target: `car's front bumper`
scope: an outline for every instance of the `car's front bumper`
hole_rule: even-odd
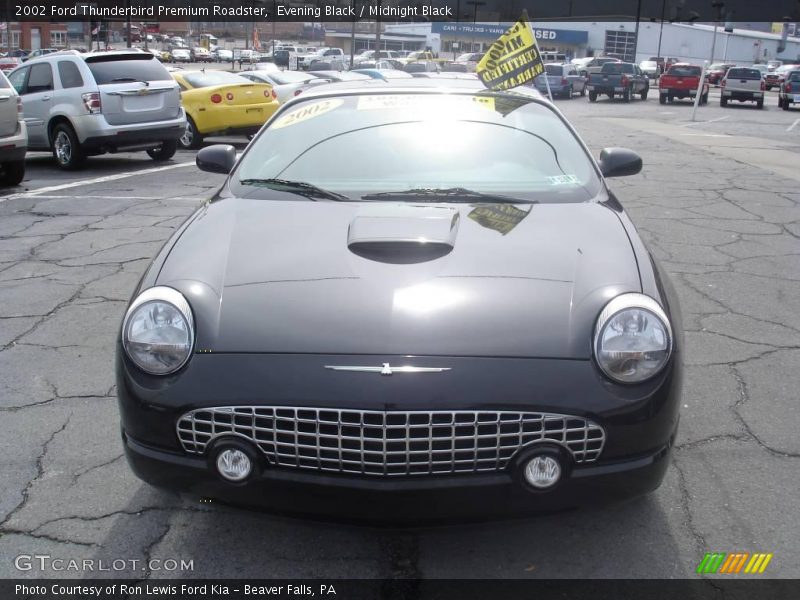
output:
[[[573,468],[567,478],[549,492],[533,491],[521,483],[519,474],[512,470],[480,474],[398,478],[379,478],[309,472],[283,468],[263,468],[245,484],[231,484],[216,475],[205,458],[161,450],[141,444],[123,433],[124,450],[130,467],[139,478],[157,487],[182,492],[206,501],[228,503],[297,516],[311,516],[387,525],[402,525],[515,516],[617,502],[647,494],[659,487],[667,470],[674,433],[664,446],[648,454],[627,460]]]
[[[604,379],[591,361],[547,359],[250,354],[195,354],[186,367],[175,376],[160,378],[144,375],[119,351],[117,361],[117,381],[124,443],[130,465],[139,477],[152,484],[247,505],[256,505],[272,510],[367,518],[368,507],[379,516],[408,520],[454,516],[491,516],[557,509],[642,495],[656,488],[663,477],[677,426],[682,369],[677,355],[659,377],[638,386],[616,386]],[[606,439],[597,460],[581,462],[576,456],[566,457],[563,480],[549,492],[533,492],[519,479],[524,459],[535,446],[525,446],[498,470],[462,473],[400,475],[352,474],[274,465],[272,458],[257,452],[258,474],[245,485],[228,484],[210,466],[213,444],[198,453],[187,451],[177,435],[177,423],[186,413],[200,409],[233,406],[268,407],[316,407],[321,410],[402,411],[529,411],[581,417],[602,427]],[[325,365],[368,365],[385,363],[446,368],[446,372],[383,376],[379,373],[343,372],[326,369]]]

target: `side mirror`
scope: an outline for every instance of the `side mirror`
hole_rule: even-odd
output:
[[[636,153],[628,149],[612,147],[614,148],[606,148],[601,151],[599,161],[599,166],[604,177],[610,177],[634,175],[640,172],[642,168],[642,161],[640,156]]]
[[[203,148],[196,154],[196,165],[200,170],[214,173],[229,174],[233,168],[236,162],[236,150],[233,145],[222,144],[218,144]]]

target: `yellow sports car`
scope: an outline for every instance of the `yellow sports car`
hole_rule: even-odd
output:
[[[255,83],[238,75],[223,71],[175,71],[171,73],[181,88],[182,103],[187,115],[187,124],[185,132],[178,142],[182,147],[188,149],[198,148],[202,143],[204,136],[215,134],[221,135],[236,134],[251,135],[256,133],[267,120],[277,109],[279,104],[272,86],[268,84]]]

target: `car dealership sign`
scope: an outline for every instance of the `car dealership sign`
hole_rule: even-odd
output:
[[[473,36],[477,38],[497,38],[507,30],[510,24],[502,24],[496,25],[488,24],[454,23],[436,21],[431,24],[431,33],[437,33],[443,36],[454,37],[462,36],[467,37]],[[537,41],[573,45],[585,44],[588,40],[588,32],[576,30],[549,29],[533,27],[533,31]]]

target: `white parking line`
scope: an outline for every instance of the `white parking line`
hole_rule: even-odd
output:
[[[125,172],[106,176],[89,179],[74,181],[69,183],[45,187],[36,190],[14,194],[0,198],[0,203],[4,202],[11,199],[33,197],[76,187],[99,184],[140,175],[146,175],[188,166],[195,165],[195,161],[134,171]]]
[[[716,122],[724,120],[729,118],[730,115],[726,116],[725,116],[705,121],[695,121],[683,124],[682,127],[686,127],[695,125],[700,124],[704,124]]]
[[[792,131],[800,122],[800,118],[796,119],[786,130],[788,132]]]

